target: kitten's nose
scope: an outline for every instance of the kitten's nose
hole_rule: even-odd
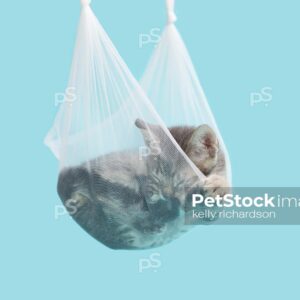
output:
[[[162,193],[165,200],[170,199],[171,201],[173,197],[172,196],[174,192],[173,193],[172,187],[166,187],[164,188]]]

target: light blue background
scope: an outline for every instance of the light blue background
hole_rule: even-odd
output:
[[[200,227],[169,245],[153,251],[127,252],[115,252],[106,248],[94,240],[82,230],[67,216],[54,220],[54,206],[60,204],[56,191],[57,163],[42,141],[55,116],[54,94],[66,88],[79,13],[79,1],[17,1],[1,1],[0,16],[1,44],[1,177],[1,262],[0,299],[16,299],[152,299],[294,299],[299,298],[299,235],[300,227]],[[235,186],[299,186],[299,114],[300,110],[299,87],[299,52],[300,1],[294,0],[263,0],[191,1],[177,0],[178,27],[184,38],[231,155]],[[140,49],[138,44],[139,33],[148,33],[152,27],[163,27],[165,21],[164,0],[143,1],[139,0],[94,0],[92,7],[137,79],[141,76],[153,47],[148,45]],[[268,108],[261,104],[250,108],[250,93],[258,91],[267,86],[272,87],[273,99]],[[139,259],[147,257],[153,252],[159,252],[162,265],[155,273],[153,269],[138,273]]]

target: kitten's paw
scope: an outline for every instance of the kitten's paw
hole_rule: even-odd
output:
[[[231,188],[230,190],[229,184],[225,177],[223,177],[219,175],[212,175],[208,177],[207,178],[204,183],[204,192],[205,190],[207,196],[211,197],[215,197],[218,195],[222,197],[230,192]]]

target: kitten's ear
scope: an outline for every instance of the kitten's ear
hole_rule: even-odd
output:
[[[212,158],[216,157],[217,154],[219,150],[219,142],[217,137],[214,131],[207,125],[202,125],[195,129],[195,130],[190,140],[190,147],[204,151]]]
[[[154,140],[154,142],[158,140],[157,133],[156,135],[157,128],[156,128],[157,126],[149,124],[144,121],[140,119],[137,119],[135,122],[136,127],[139,128],[143,136],[146,145],[150,145]]]
[[[146,122],[140,119],[137,119],[135,122],[135,124],[137,128],[145,130],[147,127],[147,126]]]

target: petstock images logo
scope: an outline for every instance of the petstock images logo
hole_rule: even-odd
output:
[[[252,188],[231,188],[221,195],[215,195],[212,191],[200,189],[198,191],[194,188],[188,195],[186,200],[185,215],[185,223],[188,225],[198,225],[210,223],[217,225],[300,225],[300,188]]]

